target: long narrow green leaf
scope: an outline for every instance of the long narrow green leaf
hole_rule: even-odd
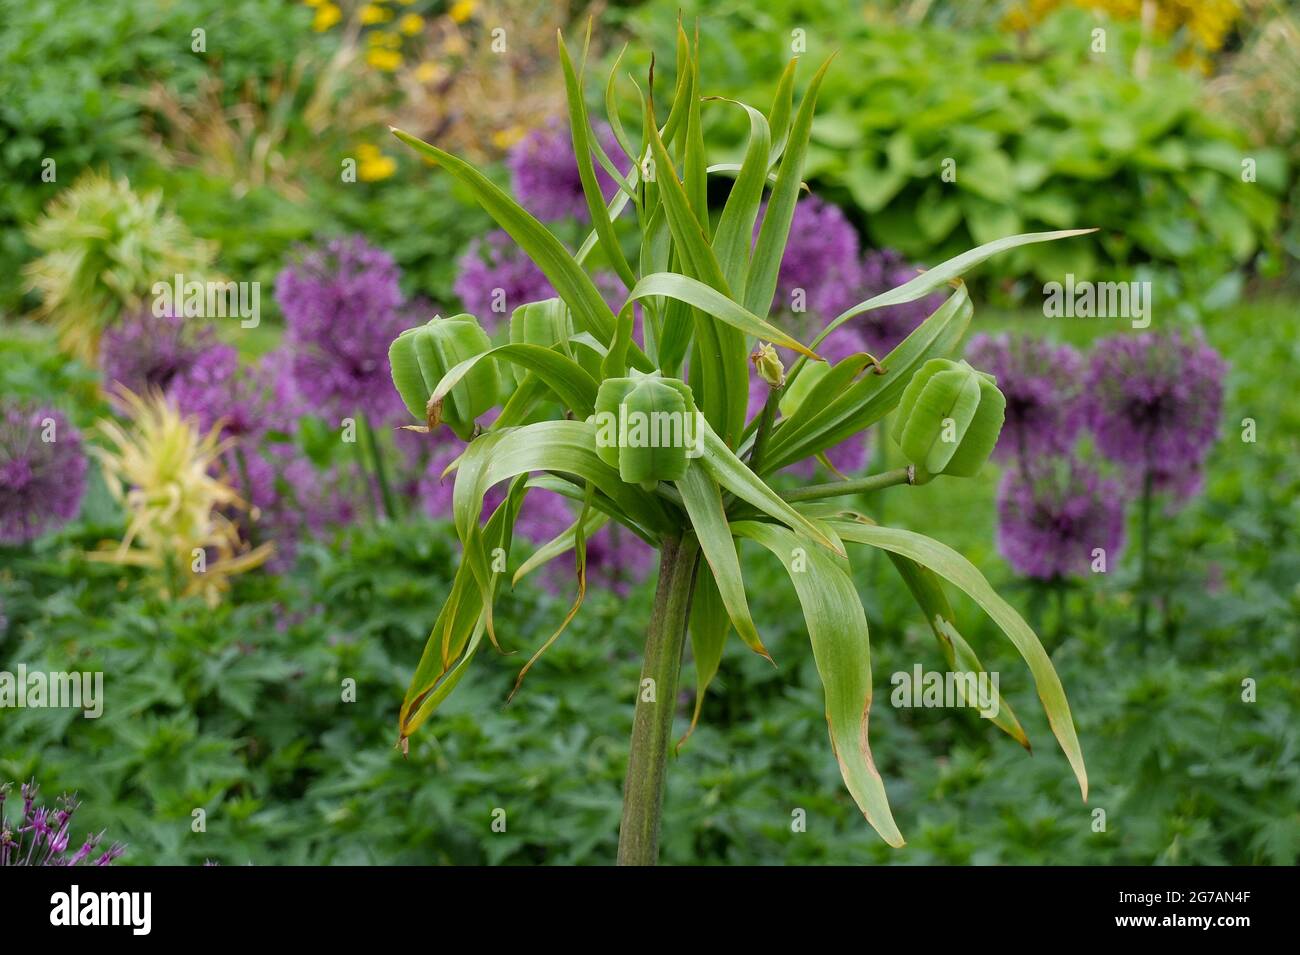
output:
[[[564,76],[573,144],[579,177],[594,230],[597,234],[606,259],[627,287],[632,287],[636,279],[624,255],[606,208],[606,201],[601,191],[592,160],[590,128],[580,77],[574,70],[563,36],[558,34],[559,56]]]
[[[662,296],[683,302],[742,332],[793,350],[817,360],[821,358],[779,328],[758,317],[708,285],[689,276],[668,272],[662,272],[644,276],[629,293],[629,301],[652,296]]]
[[[754,226],[761,203],[771,149],[771,136],[766,119],[760,112],[745,104],[733,100],[721,99],[746,111],[750,121],[750,134],[740,171],[724,206],[713,241],[713,246],[733,295],[742,301],[747,281]]]
[[[689,462],[686,475],[675,483],[681,493],[686,510],[727,612],[739,635],[750,648],[770,661],[771,655],[762,644],[749,610],[738,555],[727,520],[719,487],[698,458]]]
[[[689,628],[692,650],[696,672],[696,699],[689,727],[677,744],[677,750],[681,749],[695,730],[701,713],[704,697],[719,667],[727,634],[731,626],[730,619],[707,561],[698,561],[696,571],[696,582],[691,606]]]
[[[986,672],[978,657],[956,628],[955,617],[935,572],[898,553],[887,552],[888,556],[917,603],[940,644],[951,670],[979,674]],[[1032,751],[1028,738],[1009,704],[996,688],[990,687],[996,712],[991,721],[1026,749]],[[958,680],[958,692],[964,694],[965,685]],[[973,701],[963,701],[967,705],[974,705]]]
[[[448,369],[430,397],[431,403],[440,403],[462,378],[481,360],[488,359],[508,361],[530,370],[577,416],[585,417],[593,412],[598,385],[591,375],[576,362],[561,353],[542,346],[523,343],[513,343],[495,347],[465,360]]]
[[[768,549],[783,563],[798,594],[812,645],[816,666],[825,690],[825,704],[833,749],[846,785],[867,820],[889,845],[899,847],[905,842],[894,821],[882,779],[872,760],[868,739],[869,712],[872,700],[870,649],[866,616],[851,579],[841,563],[822,550],[804,550],[797,535],[777,525],[741,521],[732,526],[737,535],[754,540]]]
[[[767,118],[772,137],[769,167],[777,163],[783,153],[789,137],[794,80],[798,57],[787,62],[779,80]]]
[[[478,590],[468,567],[463,561],[457,569],[452,586],[435,622],[405,696],[399,713],[399,738],[402,743],[419,728],[458,684],[477,649],[487,626]],[[508,551],[515,521],[524,491],[522,480],[515,483],[504,501],[495,509],[484,530],[485,538]]]
[[[845,554],[842,542],[822,523],[811,520],[781,498],[764,482],[760,479],[726,446],[712,429],[704,425],[704,453],[701,460],[706,470],[721,486],[766,514],[791,528],[809,536],[813,540],[841,556]]]
[[[931,269],[927,270],[900,286],[877,295],[848,309],[835,318],[818,336],[813,347],[819,345],[829,334],[848,320],[872,310],[917,300],[957,278],[996,254],[1025,245],[1077,236],[1098,231],[1094,228],[1087,228],[1015,235],[990,242],[963,253]]]
[[[771,310],[780,265],[787,242],[802,175],[818,92],[833,56],[822,64],[814,75],[801,102],[785,148],[776,184],[771,194],[751,259],[748,284],[743,302],[748,311],[765,318]]]
[[[981,573],[964,557],[944,544],[919,534],[901,529],[844,521],[832,525],[847,540],[857,542],[902,555],[930,569],[965,592],[980,605],[1003,631],[1027,663],[1051,727],[1077,778],[1085,802],[1088,790],[1086,769],[1065,693],[1051,661],[1034,632],[1011,606],[996,593]]]

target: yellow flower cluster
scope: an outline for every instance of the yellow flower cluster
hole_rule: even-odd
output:
[[[108,446],[91,449],[101,463],[109,490],[128,512],[128,527],[120,544],[88,553],[89,559],[147,568],[161,575],[163,592],[168,596],[200,594],[214,607],[229,587],[229,577],[262,565],[275,551],[270,542],[250,550],[241,539],[237,525],[223,513],[224,509],[248,509],[233,489],[210,473],[230,443],[219,440],[219,427],[201,437],[192,420],[186,419],[159,393],[144,399],[123,388],[120,393],[131,415],[128,429],[109,419],[100,420],[96,428]]]
[[[357,174],[360,180],[369,182],[381,180],[390,177],[396,170],[396,162],[389,156],[383,153],[375,144],[363,143],[358,146],[356,151],[358,159]]]
[[[1154,27],[1161,35],[1170,36],[1185,28],[1195,47],[1211,53],[1221,48],[1242,13],[1240,0],[1151,0],[1154,4]],[[1068,3],[1081,8],[1107,14],[1117,19],[1141,20],[1145,0],[1024,0],[1007,15],[1005,25],[1013,29],[1022,30],[1033,26],[1055,10]]]

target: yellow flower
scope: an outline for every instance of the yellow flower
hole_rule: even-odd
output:
[[[313,29],[317,32],[325,32],[340,21],[342,16],[340,8],[335,4],[327,2],[317,8],[313,23]]]
[[[470,19],[475,11],[476,5],[475,0],[458,0],[452,6],[448,14],[455,23],[463,23]]]
[[[368,3],[360,9],[360,22],[365,25],[372,25],[386,22],[391,19],[393,15],[392,11],[383,8],[373,3]]]
[[[401,37],[393,33],[378,31],[372,31],[368,33],[368,42],[371,47],[393,49],[400,49],[401,43]]]
[[[442,47],[444,53],[450,56],[456,56],[465,54],[469,48],[463,37],[458,34],[449,34],[444,40]]]
[[[447,70],[442,64],[431,61],[427,61],[420,64],[414,71],[414,76],[418,83],[428,85],[438,82],[447,76]]]
[[[324,0],[303,0],[304,4],[310,7],[316,7],[320,5]]]
[[[498,150],[505,151],[521,139],[525,134],[526,130],[521,125],[515,125],[496,131],[492,134],[492,143]]]
[[[219,602],[231,576],[259,566],[275,552],[270,542],[250,550],[240,537],[238,526],[223,513],[223,509],[248,509],[232,488],[211,473],[231,443],[219,440],[219,425],[202,437],[191,419],[185,419],[159,392],[145,399],[125,389],[119,391],[132,417],[127,430],[111,419],[100,420],[97,429],[108,445],[91,449],[102,465],[109,491],[125,507],[128,517],[127,531],[119,544],[88,553],[89,559],[148,568],[162,574],[165,595],[202,594],[211,606]]]
[[[402,64],[403,60],[400,52],[375,47],[368,51],[366,58],[368,64],[382,71],[389,72],[397,70]]]
[[[401,17],[398,23],[398,29],[404,34],[411,36],[418,34],[422,29],[424,25],[424,20],[422,16],[414,13],[409,13]]]
[[[378,147],[372,144],[366,143],[357,146],[358,163],[357,172],[359,178],[363,181],[377,181],[390,177],[396,170],[396,162],[390,157],[382,153]]]

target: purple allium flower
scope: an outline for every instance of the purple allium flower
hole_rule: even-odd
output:
[[[70,425],[63,414],[51,408],[35,408],[7,402],[0,406],[0,544],[22,544],[61,526],[77,516],[85,489],[87,463],[79,432]]]
[[[900,343],[943,303],[944,294],[933,293],[918,300],[867,312],[854,319],[871,351],[882,359]],[[862,260],[861,283],[854,304],[901,285],[917,276],[919,269],[907,263],[899,253],[891,250],[868,251]]]
[[[533,263],[504,231],[495,231],[485,236],[473,239],[458,262],[458,273],[453,288],[465,311],[475,316],[489,333],[494,332],[519,305],[555,296],[555,291],[537,265]]]
[[[799,200],[795,207],[787,243],[779,271],[773,311],[782,314],[808,312],[817,331],[827,322],[859,300],[858,292],[862,282],[858,235],[839,207],[812,196]],[[755,237],[768,208],[765,202],[755,226]],[[796,298],[802,298],[802,309]]]
[[[1086,422],[1093,432],[1100,452],[1125,467],[1138,482],[1150,474],[1155,489],[1169,492],[1180,501],[1195,493],[1207,455],[1216,437],[1222,409],[1225,362],[1199,333],[1148,334],[1122,335],[1104,339],[1095,345],[1087,374],[1085,408]]]
[[[400,399],[392,386],[387,356],[390,343],[404,329],[398,266],[390,255],[358,236],[328,241],[323,247],[302,251],[299,262],[284,269],[276,280],[276,299],[286,318],[286,343],[291,357],[289,369],[296,391],[314,412],[335,422],[361,412],[375,424],[395,422],[404,414]]]
[[[634,585],[644,580],[657,564],[657,552],[624,526],[611,521],[586,539],[588,590],[595,588],[605,589],[619,596],[626,596]]]
[[[1017,459],[1028,461],[1042,455],[1061,454],[1072,448],[1083,423],[1083,392],[1084,360],[1070,345],[1056,345],[1041,339],[980,334],[971,339],[966,356],[975,367],[996,377],[998,387],[1006,398],[1005,421],[993,457],[1005,461]]]
[[[1071,458],[1045,458],[1024,469],[1007,469],[998,490],[998,550],[1018,573],[1043,580],[1089,572],[1097,548],[1104,550],[1108,565],[1115,560],[1124,544],[1124,497],[1114,481],[1103,480],[1093,468]]]
[[[106,331],[101,341],[100,362],[106,383],[111,386],[116,382],[142,397],[153,390],[166,392],[174,379],[190,369],[217,341],[211,327],[200,327],[180,316],[169,314],[155,316],[149,309],[142,309]]]
[[[528,133],[509,150],[506,160],[510,173],[512,190],[517,200],[538,218],[545,221],[573,218],[583,222],[590,220],[579,175],[568,122],[557,119]],[[608,124],[598,123],[596,133],[604,150],[621,174],[626,175],[630,165]],[[597,181],[607,204],[612,199],[617,186],[593,154]]]
[[[10,788],[8,782],[0,786],[0,866],[75,866],[84,864],[107,865],[124,853],[124,846],[116,843],[90,863],[90,857],[102,838],[102,834],[89,836],[75,853],[69,856],[71,820],[79,804],[72,795],[65,794],[58,799],[58,809],[54,810],[37,805],[38,787],[34,782],[22,785],[23,807],[21,818],[12,823],[6,817],[4,809]]]
[[[260,368],[251,368],[240,363],[238,353],[233,346],[218,343],[200,354],[191,367],[180,374],[173,381],[168,394],[182,414],[194,417],[201,433],[206,433],[220,421],[222,436],[239,439],[249,445],[278,423],[270,418],[271,385]]]

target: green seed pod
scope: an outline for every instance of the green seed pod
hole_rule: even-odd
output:
[[[390,346],[389,357],[393,381],[408,410],[431,428],[445,422],[461,439],[468,440],[473,434],[476,418],[495,405],[498,397],[499,383],[497,371],[490,360],[480,361],[454,386],[437,407],[431,403],[433,391],[449,369],[465,360],[488,350],[492,345],[473,315],[460,314],[446,318],[435,317],[426,324],[403,331]]]
[[[685,475],[689,458],[698,456],[703,438],[702,428],[690,388],[683,381],[662,377],[658,372],[643,374],[633,370],[631,377],[607,379],[601,383],[595,404],[596,450],[601,460],[618,471],[623,482],[639,484],[649,491],[660,481],[678,480]]]
[[[527,344],[550,348],[563,343],[564,351],[568,353],[567,343],[573,334],[573,325],[569,310],[559,298],[551,298],[522,305],[513,311],[509,325],[509,340],[511,344]],[[512,366],[516,380],[521,381],[532,373],[521,367]]]
[[[1004,420],[1006,402],[992,376],[976,370],[964,361],[932,359],[916,372],[902,394],[892,434],[907,458],[916,466],[918,484],[940,473],[967,478],[976,474],[995,446]]]

